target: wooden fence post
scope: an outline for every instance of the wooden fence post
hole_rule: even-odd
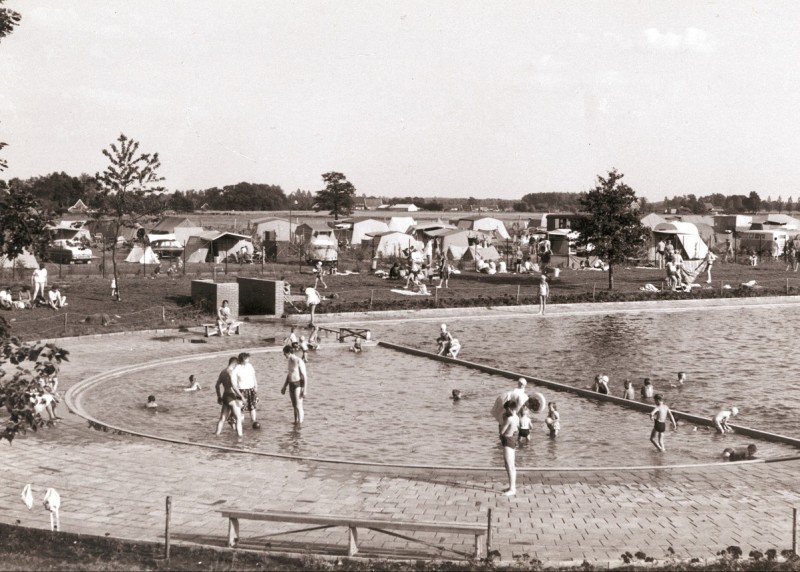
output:
[[[161,316],[162,322],[166,322],[165,308],[163,305],[161,308]]]
[[[516,304],[519,305],[520,299],[520,293],[521,287],[519,284],[517,287],[516,302]]]
[[[595,299],[596,283],[593,282],[592,296],[592,300],[594,303]]]
[[[371,289],[370,293],[369,308],[372,308],[374,297],[374,289]]]
[[[64,317],[64,330],[65,334],[67,332],[68,322],[68,313],[65,312]]]
[[[165,533],[165,558],[168,563],[170,556],[170,529],[171,507],[172,503],[171,500],[171,496],[166,496],[166,510]]]
[[[491,550],[492,542],[492,509],[490,508],[488,509],[487,524],[486,553],[486,557],[488,558]]]
[[[437,307],[438,307],[438,302],[439,288],[434,288],[434,306]]]
[[[792,550],[793,554],[798,555],[797,548],[797,521],[798,509],[793,507],[792,532]]]

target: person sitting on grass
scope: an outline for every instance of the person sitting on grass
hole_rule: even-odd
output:
[[[50,289],[48,293],[47,302],[48,306],[57,311],[67,305],[66,297],[61,294],[57,286],[53,285]]]
[[[30,286],[24,285],[20,291],[16,304],[18,308],[25,309],[32,309],[33,307],[32,294],[31,296]]]
[[[0,290],[0,308],[7,310],[11,310],[14,306],[10,287],[5,287]]]

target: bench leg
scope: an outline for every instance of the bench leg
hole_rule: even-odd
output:
[[[348,527],[348,538],[349,542],[348,551],[348,556],[353,556],[358,553],[357,541],[358,543],[357,527]]]
[[[238,519],[234,518],[229,518],[228,544],[229,547],[235,547],[238,542],[239,536],[239,523]]]
[[[475,534],[475,558],[480,559],[482,555],[484,540],[483,542],[484,534]]]

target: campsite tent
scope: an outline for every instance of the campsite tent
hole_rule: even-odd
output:
[[[708,247],[701,237],[696,226],[693,223],[673,221],[675,222],[666,222],[658,224],[652,231],[653,236],[652,245],[663,239],[666,242],[670,240],[684,260],[684,265],[687,270],[694,270],[704,258],[708,251]],[[651,259],[655,259],[654,251],[651,255]]]
[[[374,233],[369,235],[375,250],[375,255],[381,257],[388,257],[395,256],[399,257],[404,256],[404,250],[412,246],[421,251],[424,246],[412,236],[398,231],[388,231],[384,232]]]
[[[503,222],[495,218],[482,215],[475,215],[473,216],[465,217],[457,220],[456,225],[458,228],[472,230],[480,230],[489,233],[494,230],[498,238],[505,240],[511,238],[505,227]]]
[[[416,224],[416,222],[413,217],[394,216],[390,218],[388,225],[389,230],[394,231],[398,231],[404,233],[408,232],[408,230]]]
[[[654,213],[649,213],[649,214],[640,219],[640,223],[645,226],[651,229],[654,229],[656,225],[666,222],[666,219]]]
[[[370,241],[373,234],[390,231],[389,226],[381,220],[368,218],[366,219],[358,219],[351,221],[345,221],[343,225],[349,225],[352,231],[350,238],[351,245],[356,246],[360,245],[362,241]]]
[[[479,247],[468,248],[465,252],[462,259],[468,261],[482,259],[488,261],[497,261],[502,258],[496,248],[492,246],[483,248]]]
[[[79,198],[76,203],[71,207],[66,210],[70,213],[86,213],[90,210],[86,204]]]
[[[203,231],[203,227],[197,225],[189,219],[185,217],[172,216],[174,217],[166,217],[160,221],[157,225],[150,230],[148,234],[174,234],[175,240],[181,245],[185,244],[190,236],[195,235]]]
[[[297,226],[296,224],[290,224],[289,220],[273,217],[264,217],[251,220],[251,235],[254,240],[261,241],[265,239],[265,233],[269,232],[275,241],[280,242],[289,242],[292,235]]]
[[[0,256],[0,268],[33,269],[38,268],[39,264],[32,253],[31,253],[26,249],[15,258],[9,258],[5,256]]]
[[[250,237],[230,232],[206,231],[188,238],[185,250],[186,263],[219,262],[224,261],[228,256],[240,253],[244,247],[251,256],[254,250]]]
[[[150,246],[143,249],[141,245],[137,244],[132,249],[125,261],[128,262],[144,264],[159,264],[159,259]]]

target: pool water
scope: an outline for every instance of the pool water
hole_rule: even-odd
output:
[[[251,356],[259,381],[259,430],[253,430],[246,415],[244,442],[238,444],[228,426],[219,438],[213,435],[219,411],[213,386],[229,356],[199,357],[114,378],[95,387],[82,398],[84,407],[100,421],[153,435],[303,457],[412,465],[502,467],[502,451],[497,436],[497,425],[489,412],[497,395],[513,387],[510,380],[373,346],[356,355],[331,339],[309,358],[309,396],[306,401],[306,421],[300,429],[293,426],[289,397],[280,394],[287,363],[277,348]],[[790,382],[799,370],[791,358],[791,342],[800,310],[713,310],[688,313],[503,318],[447,320],[464,347],[461,358],[581,387],[590,386],[596,372],[610,375],[612,394],[620,395],[624,378],[630,377],[638,388],[646,375],[673,408],[710,417],[721,407],[739,406],[740,412],[734,423],[795,436],[799,390]],[[754,440],[736,435],[723,435],[687,424],[665,434],[667,453],[660,453],[648,442],[652,424],[646,414],[545,389],[547,399],[558,402],[562,431],[555,441],[547,436],[543,414],[535,414],[531,442],[518,449],[518,467],[632,466],[716,462],[726,446],[745,446]],[[434,350],[439,320],[370,323],[374,338]],[[759,457],[767,458],[797,453],[789,446],[758,441]],[[204,389],[195,393],[182,391],[190,374],[196,375]],[[143,407],[148,394],[156,394],[161,409],[157,415]],[[682,389],[669,387],[679,370],[687,372],[689,381]],[[467,397],[457,403],[449,398],[453,388],[459,388]]]

